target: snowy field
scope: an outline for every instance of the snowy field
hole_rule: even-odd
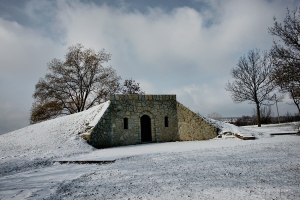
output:
[[[223,123],[215,122],[221,129],[221,133],[231,132],[235,134],[254,135],[257,140],[241,140],[231,136],[213,139],[208,141],[175,142],[167,143],[155,143],[112,148],[97,150],[85,143],[78,134],[83,133],[87,125],[93,121],[104,105],[100,105],[83,112],[34,125],[9,133],[0,136],[0,199],[300,199],[300,136],[288,135],[271,137],[269,133],[283,133],[296,132],[295,126],[291,124],[270,125],[261,127],[250,126],[241,128]],[[61,164],[53,161],[111,161],[106,164]]]

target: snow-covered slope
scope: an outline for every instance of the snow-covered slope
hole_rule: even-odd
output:
[[[14,171],[18,171],[33,167],[33,166],[46,165],[50,164],[53,158],[64,157],[76,154],[91,152],[94,148],[87,144],[78,134],[84,132],[90,122],[92,122],[98,114],[102,112],[102,110],[107,108],[106,103],[104,103],[82,112],[35,124],[0,136],[0,176]]]
[[[101,107],[99,108],[100,110],[96,116],[94,118],[89,124],[88,127],[92,127],[96,126],[96,125],[103,115],[105,111],[106,111],[110,104],[110,101],[107,101],[100,105]]]
[[[234,138],[234,135],[243,137],[244,138],[249,138],[256,137],[259,135],[255,134],[257,132],[250,131],[245,129],[241,127],[236,126],[232,124],[216,120],[208,118],[204,118],[207,122],[218,128],[219,130],[218,134],[223,136],[224,138],[228,137],[231,133]]]

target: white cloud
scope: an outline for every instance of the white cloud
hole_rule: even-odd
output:
[[[13,130],[29,124],[29,110],[33,101],[32,96],[35,84],[37,83],[40,77],[43,77],[46,72],[48,62],[53,58],[62,54],[62,48],[48,39],[36,34],[34,30],[24,27],[16,22],[7,21],[0,18],[0,58],[1,62],[0,69],[0,100],[1,104],[0,111],[1,115],[0,126],[0,134],[5,132],[8,130]]]
[[[198,85],[194,84],[185,86],[174,90],[172,92],[177,94],[177,100],[187,106],[193,111],[198,112],[202,115],[206,116],[212,112],[216,112],[224,116],[240,116],[244,115],[251,114],[251,106],[248,106],[246,103],[242,104],[233,104],[228,92],[224,90],[224,80],[216,80],[211,84],[205,84]]]
[[[148,80],[144,79],[137,79],[136,82],[139,83],[140,88],[141,86],[142,91],[143,91],[147,94],[155,94],[157,90],[156,90],[154,85],[153,84],[153,83]]]
[[[52,41],[47,38],[43,37],[38,34],[33,30],[29,28],[22,26],[16,22],[12,22],[4,20],[0,18],[0,45],[1,43],[0,53],[2,65],[1,66],[1,76],[14,75],[20,74],[29,78],[32,78],[34,75],[33,71],[37,73],[45,72],[45,65],[51,60],[45,61],[51,56],[59,56],[63,53],[62,49],[58,49],[59,45],[56,44]]]
[[[188,70],[186,66],[193,66],[202,72],[209,73],[217,71],[228,72],[234,63],[233,56],[237,57],[249,50],[253,48],[261,48],[265,49],[270,47],[272,43],[272,39],[267,30],[268,26],[272,26],[273,16],[278,14],[277,10],[281,9],[285,10],[280,3],[265,3],[265,1],[235,1],[229,0],[222,4],[218,3],[211,4],[214,6],[223,6],[219,14],[219,22],[207,27],[204,22],[207,18],[201,13],[192,8],[186,7],[182,7],[175,9],[171,12],[167,13],[158,8],[149,8],[148,13],[142,13],[138,11],[130,12],[125,8],[113,8],[105,6],[98,7],[92,4],[88,5],[79,2],[73,3],[71,2],[61,5],[58,15],[61,26],[65,28],[66,35],[65,39],[67,44],[70,45],[80,42],[87,46],[91,46],[98,49],[103,47],[113,54],[113,62],[118,71],[125,74],[132,71],[136,76],[143,75],[151,68],[150,73],[161,73],[173,70]],[[192,69],[191,73],[196,73]]]

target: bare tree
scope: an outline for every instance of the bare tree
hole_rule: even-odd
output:
[[[280,117],[278,107],[278,102],[282,102],[283,98],[284,100],[284,95],[276,96],[276,94],[274,94],[274,101],[276,105],[277,115],[278,119],[278,123],[280,123]]]
[[[124,82],[122,90],[123,95],[124,94],[144,94],[146,93],[142,91],[139,85],[139,83],[135,83],[135,80],[130,79],[126,79]]]
[[[274,41],[270,53],[276,67],[274,71],[273,76],[275,82],[281,89],[281,91],[289,93],[290,98],[291,98],[298,109],[299,114],[300,112],[300,9],[296,8],[291,14],[288,8],[287,13],[285,18],[282,24],[277,22],[276,18],[274,16],[274,26],[268,29],[271,35],[279,37],[279,41]]]
[[[48,65],[48,69],[50,72],[45,75],[45,77],[39,80],[35,87],[35,91],[33,95],[35,101],[32,106],[31,113],[31,123],[34,123],[55,117],[62,114],[70,114],[82,111],[107,100],[110,94],[120,92],[121,88],[119,81],[121,77],[117,75],[115,70],[111,67],[104,67],[103,64],[109,61],[112,56],[104,51],[104,49],[96,53],[92,48],[86,49],[80,44],[69,47],[69,48],[64,61],[57,59],[53,59]]]
[[[56,101],[48,101],[50,102],[44,101],[46,102],[41,102],[38,100],[33,103],[31,110],[30,123],[32,124],[54,118],[58,116],[62,115],[63,108],[62,107],[60,103]]]
[[[273,112],[272,114],[271,106],[265,106],[261,108],[260,109],[260,114],[261,120],[261,124],[270,124],[272,122],[272,118]],[[256,109],[253,109],[252,112],[252,116],[254,119],[257,118],[257,113]],[[254,122],[255,124],[255,121]]]
[[[237,64],[237,67],[232,69],[231,72],[232,77],[235,79],[232,83],[228,82],[226,85],[225,89],[231,93],[232,100],[236,103],[240,103],[245,101],[256,104],[257,122],[259,127],[261,126],[260,107],[262,105],[267,105],[273,98],[270,94],[275,88],[271,78],[272,67],[272,63],[267,53],[265,52],[261,54],[257,48],[256,50],[250,50],[246,57],[245,55],[240,58]]]
[[[287,111],[285,118],[285,122],[292,122],[294,121],[293,117],[294,118],[292,114],[293,113],[291,113]]]

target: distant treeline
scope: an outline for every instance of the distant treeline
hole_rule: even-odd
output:
[[[300,121],[300,116],[298,113],[294,114],[294,115],[288,112],[287,112],[285,116],[280,116],[278,121],[278,117],[270,116],[269,115],[261,117],[261,123],[264,124],[275,124],[281,122],[279,123],[284,123]],[[229,122],[237,126],[258,125],[257,124],[257,117],[254,115],[250,116],[243,116],[233,121]]]

